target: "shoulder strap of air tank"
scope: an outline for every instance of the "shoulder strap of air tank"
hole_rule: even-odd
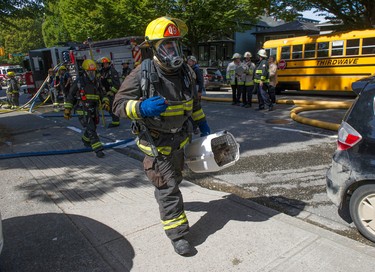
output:
[[[142,61],[141,66],[141,81],[142,97],[147,98],[154,96],[154,92],[159,93],[160,87],[160,81],[158,73],[153,62],[154,61],[150,59],[146,59]]]

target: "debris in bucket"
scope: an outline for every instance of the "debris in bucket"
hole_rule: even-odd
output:
[[[230,153],[231,149],[230,146],[227,145],[227,143],[223,143],[221,144],[212,146],[212,150],[214,154],[214,158],[219,167],[231,161],[231,160],[227,158],[231,158]]]

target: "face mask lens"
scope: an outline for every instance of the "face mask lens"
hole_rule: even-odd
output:
[[[159,59],[165,64],[170,67],[175,68],[181,66],[183,62],[180,42],[175,40],[165,40],[160,42],[160,43],[157,47],[157,54]]]

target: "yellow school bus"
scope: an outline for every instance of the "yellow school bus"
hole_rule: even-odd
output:
[[[371,30],[363,30],[335,33],[324,35],[313,35],[266,41],[264,44],[268,56],[274,56],[278,66],[278,78],[277,91],[289,90],[324,91],[345,91],[350,92],[352,83],[364,77],[369,76],[375,73],[375,29]]]

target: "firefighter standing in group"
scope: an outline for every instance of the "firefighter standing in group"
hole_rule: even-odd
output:
[[[55,88],[60,91],[63,95],[64,100],[64,104],[66,102],[69,91],[71,86],[72,81],[72,77],[67,70],[67,68],[63,65],[59,67],[58,72],[58,76],[56,77],[56,81]]]
[[[226,78],[228,82],[231,86],[232,92],[232,105],[240,105],[240,100],[244,85],[244,81],[241,78],[243,74],[244,70],[241,64],[241,56],[239,53],[235,53],[232,57],[232,62],[228,64],[226,74]]]
[[[101,63],[101,68],[100,72],[101,76],[101,81],[102,85],[106,92],[106,96],[109,98],[110,104],[110,108],[109,112],[111,116],[112,120],[110,124],[109,123],[108,128],[118,127],[120,125],[120,121],[119,117],[114,114],[112,110],[113,100],[114,102],[114,97],[118,90],[120,86],[120,80],[119,75],[115,68],[111,65],[111,62],[109,58],[105,57],[104,57],[99,60],[99,63]]]
[[[121,77],[122,81],[127,77],[125,76],[128,76],[132,70],[129,66],[129,61],[125,61],[123,62],[122,63],[122,73]]]
[[[7,83],[8,87],[6,91],[7,100],[8,106],[5,108],[17,109],[19,106],[19,94],[20,88],[17,80],[13,71],[9,71],[11,72],[7,72],[8,81]]]
[[[64,104],[64,118],[68,120],[71,118],[71,114],[73,107],[79,116],[79,120],[81,124],[85,129],[82,139],[83,142],[86,147],[91,147],[96,154],[96,156],[100,158],[104,157],[103,146],[96,131],[97,125],[99,121],[99,112],[101,104],[102,103],[104,109],[109,111],[109,99],[107,98],[99,80],[96,75],[96,63],[90,59],[85,59],[82,64],[82,68],[84,71],[74,82],[71,87],[67,96],[67,100]]]
[[[191,253],[192,248],[185,237],[189,230],[189,225],[184,209],[183,199],[179,186],[183,178],[182,173],[184,165],[184,147],[191,140],[192,130],[191,120],[197,124],[200,130],[201,136],[210,135],[210,129],[207,123],[204,113],[196,96],[194,72],[183,60],[181,39],[187,33],[187,27],[185,23],[177,18],[161,17],[150,22],[146,29],[144,44],[152,48],[154,55],[152,60],[146,59],[126,77],[115,97],[114,110],[120,117],[133,119],[133,126],[138,134],[137,145],[146,155],[143,162],[145,173],[155,187],[155,197],[159,205],[160,215],[166,235],[170,238],[175,251],[182,256]]]
[[[254,86],[253,78],[253,74],[255,69],[255,65],[251,60],[252,54],[249,52],[245,52],[244,57],[243,65],[245,70],[243,76],[242,76],[244,80],[243,95],[242,93],[243,101],[243,105],[246,109],[252,106],[252,97]]]
[[[267,59],[267,54],[265,50],[264,49],[260,49],[257,54],[259,58],[259,60],[257,64],[256,65],[254,76],[255,90],[256,88],[259,106],[258,110],[264,110],[266,105],[267,106],[269,111],[273,111],[273,105],[271,101],[268,93],[269,75],[269,67]]]

